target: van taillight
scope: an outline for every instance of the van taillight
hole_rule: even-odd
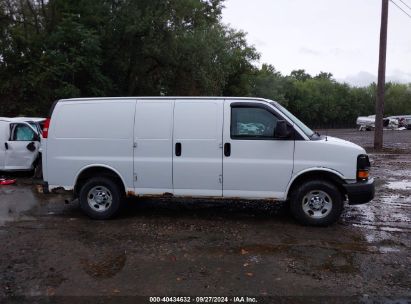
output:
[[[46,139],[47,137],[48,139],[48,135],[49,127],[51,119],[49,118],[47,118],[44,123],[43,131],[42,136],[42,137]]]

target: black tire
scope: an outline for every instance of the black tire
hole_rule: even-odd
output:
[[[86,181],[85,183],[81,188],[79,194],[79,201],[81,209],[90,217],[94,219],[101,220],[109,219],[115,216],[118,212],[122,204],[124,198],[124,194],[121,188],[118,183],[109,178],[105,177],[95,177]],[[97,211],[95,207],[91,207],[89,203],[89,197],[94,197],[90,193],[91,189],[95,189],[95,191],[99,191],[104,194],[105,197],[111,198],[111,204],[105,209],[101,211]],[[109,191],[103,191],[104,188]],[[98,202],[93,205],[97,206]]]
[[[295,188],[291,196],[290,207],[292,213],[295,219],[304,225],[317,226],[327,226],[336,222],[339,218],[343,210],[344,205],[343,196],[339,189],[334,184],[324,180],[311,180],[304,183]],[[310,205],[311,200],[308,199],[311,197],[315,204],[316,197],[324,196],[324,192],[326,195],[322,201],[320,197],[318,204],[320,205],[324,203],[326,205],[321,210],[313,209]],[[304,211],[305,208],[310,210]]]
[[[42,161],[41,154],[35,164],[33,177],[36,179],[42,179],[43,175],[42,168]]]

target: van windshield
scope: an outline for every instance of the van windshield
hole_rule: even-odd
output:
[[[312,130],[301,121],[295,116],[285,108],[283,106],[276,102],[271,101],[270,104],[271,104],[277,108],[279,110],[287,117],[296,125],[310,138],[316,133]]]

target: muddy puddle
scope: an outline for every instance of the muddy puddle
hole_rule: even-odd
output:
[[[83,269],[86,273],[92,277],[100,279],[113,277],[114,276],[123,269],[127,259],[126,252],[121,253],[117,253],[113,253],[104,255],[105,256],[99,257],[95,256],[91,258],[84,258],[80,260]]]
[[[389,181],[387,185],[387,186],[389,189],[398,190],[411,190],[411,180],[402,180],[398,181]]]
[[[34,218],[24,214],[39,203],[39,199],[35,195],[30,187],[18,187],[14,185],[9,186],[1,186],[0,191],[0,226],[1,226],[8,222],[22,220],[33,220]]]

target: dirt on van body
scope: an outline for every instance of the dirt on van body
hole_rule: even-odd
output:
[[[111,296],[103,299],[116,299],[120,296],[260,296],[260,302],[268,299],[293,301],[304,303],[308,296],[312,301],[365,302],[398,300],[409,301],[411,294],[411,131],[386,131],[384,135],[386,146],[383,152],[371,154],[372,174],[376,179],[376,198],[369,204],[358,206],[347,206],[340,221],[335,225],[324,228],[302,227],[292,219],[285,204],[256,202],[156,200],[129,200],[120,217],[107,221],[94,221],[83,215],[76,202],[65,203],[66,196],[59,194],[47,195],[36,193],[36,181],[18,174],[16,185],[0,187],[0,298],[18,301],[31,300],[36,296],[83,296]],[[329,130],[328,135],[347,139],[366,147],[370,153],[374,132],[360,132],[353,130]]]

